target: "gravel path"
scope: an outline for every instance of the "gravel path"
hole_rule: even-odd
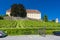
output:
[[[8,36],[4,38],[0,38],[0,40],[60,40],[60,36],[48,35],[45,36],[45,37],[37,35],[22,35],[20,36]]]

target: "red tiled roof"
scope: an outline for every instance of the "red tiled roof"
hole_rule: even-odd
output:
[[[27,13],[41,13],[37,10],[32,10],[28,9],[30,10],[26,10]],[[7,10],[7,12],[11,12],[11,10]]]
[[[27,13],[41,13],[37,10],[26,10]]]

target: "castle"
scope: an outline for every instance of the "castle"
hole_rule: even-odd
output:
[[[28,18],[37,19],[41,19],[41,12],[40,12],[37,10],[33,10],[27,9],[26,12],[27,12],[27,16]],[[10,16],[11,10],[7,10],[6,13],[6,15]]]

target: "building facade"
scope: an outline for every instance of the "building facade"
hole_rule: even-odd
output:
[[[26,9],[27,15],[28,18],[37,19],[41,19],[41,12],[40,12],[37,10],[32,10],[28,9],[27,11]],[[7,10],[6,13],[6,15],[10,16],[11,10]]]

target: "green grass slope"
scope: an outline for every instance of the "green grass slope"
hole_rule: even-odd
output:
[[[43,33],[45,29],[46,34],[52,34],[54,30],[55,31],[60,31],[60,23],[50,22],[45,22],[38,20],[0,20],[0,30],[2,30],[7,31],[8,35],[17,35],[30,34],[40,34],[38,33],[39,31],[37,30],[41,30]],[[12,30],[13,30],[13,31],[12,32]]]

